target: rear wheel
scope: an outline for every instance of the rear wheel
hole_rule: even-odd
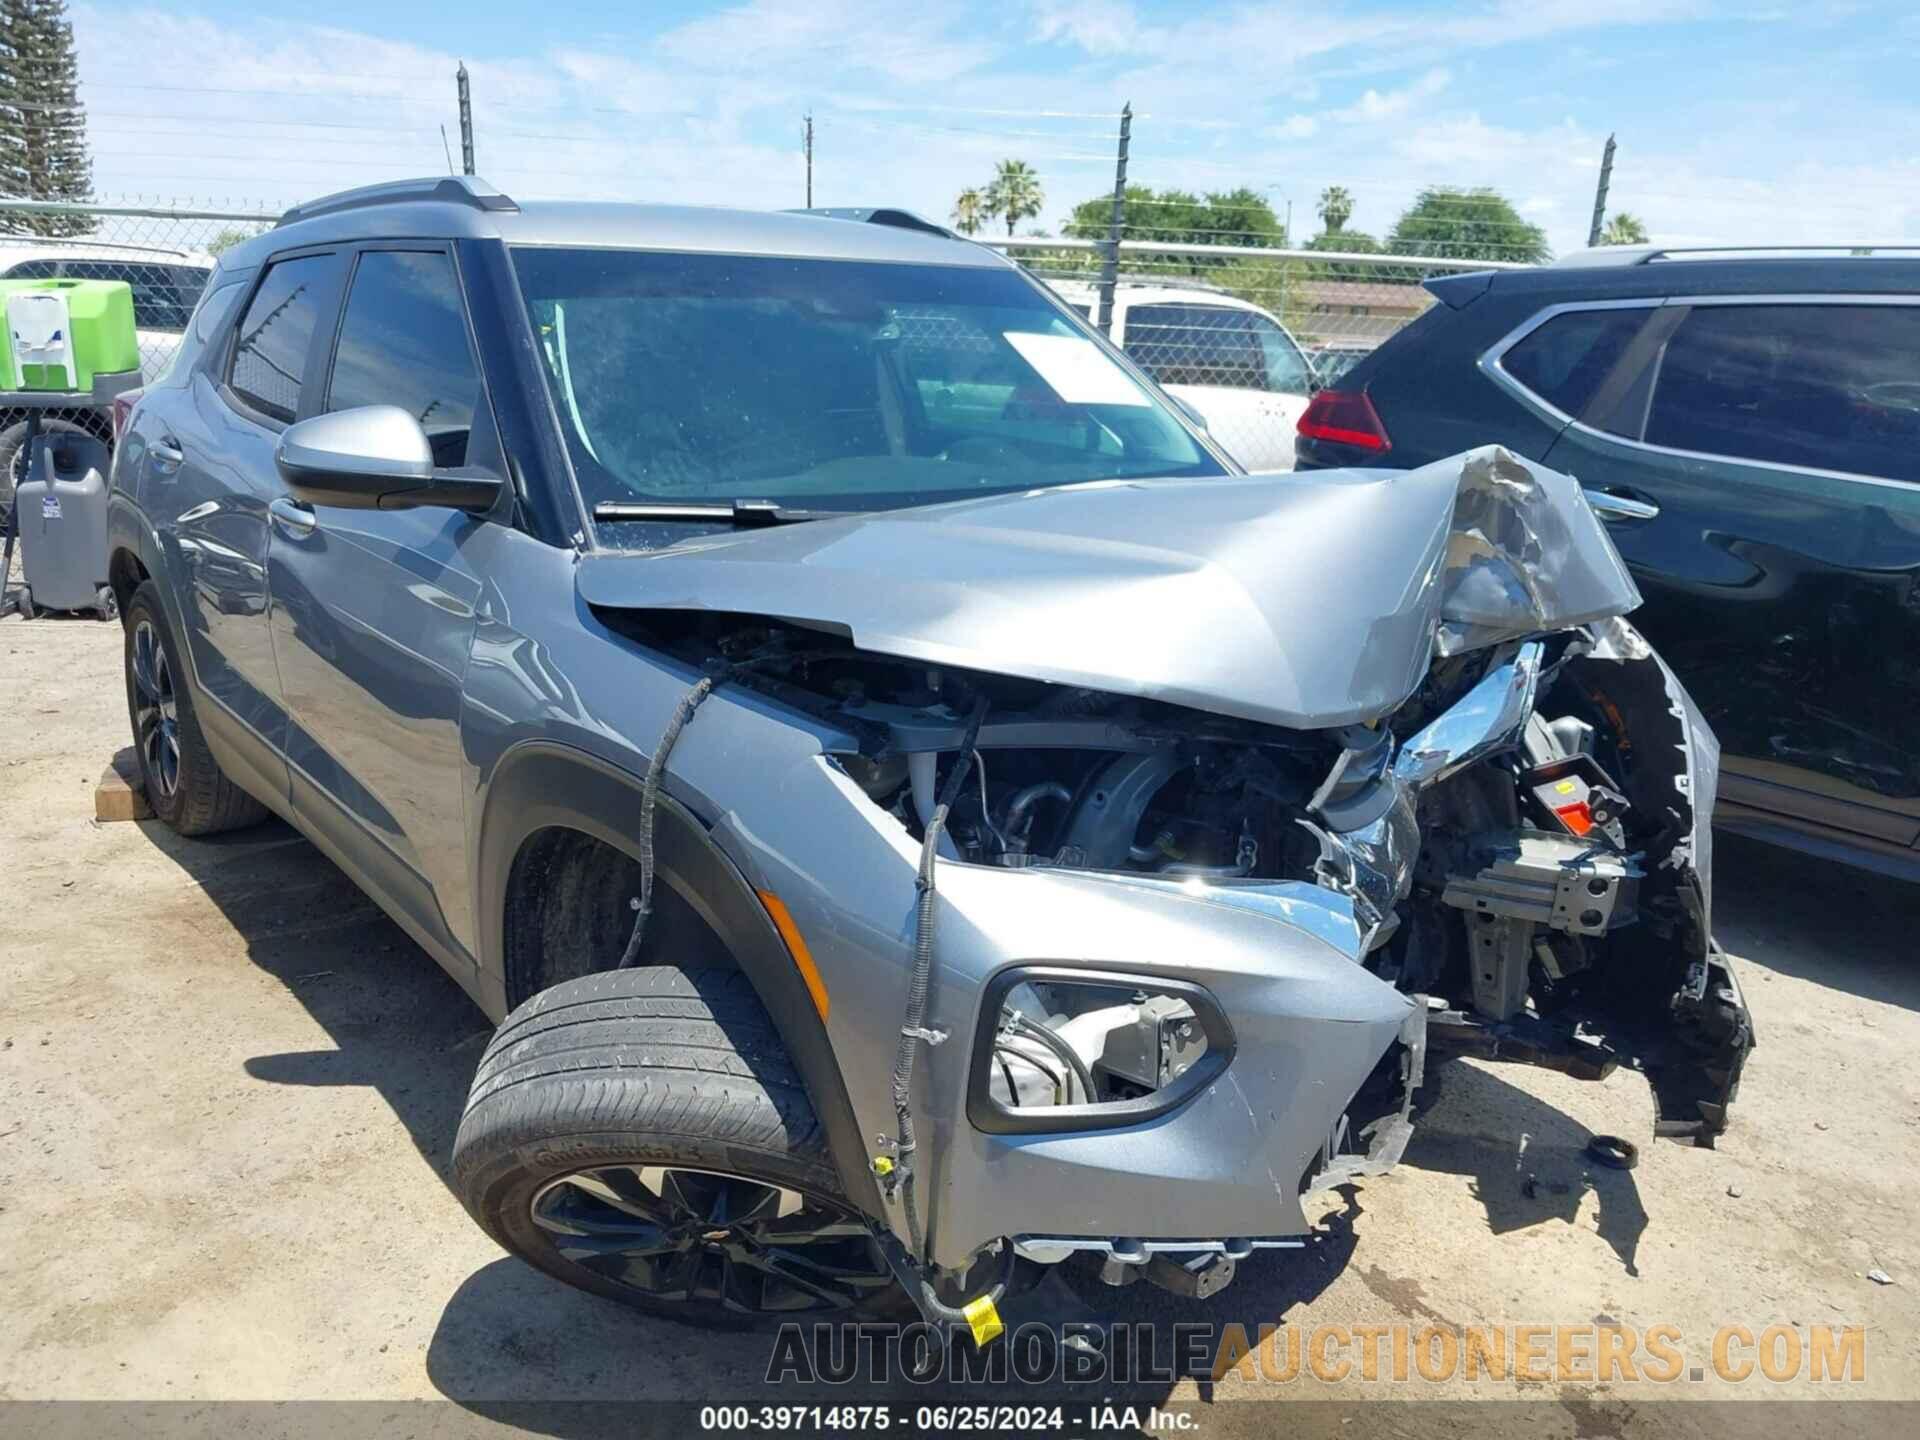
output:
[[[203,835],[255,823],[267,817],[266,807],[231,782],[206,746],[154,580],[139,584],[126,609],[124,662],[129,711],[143,788],[155,814],[182,835]]]
[[[660,966],[596,973],[543,990],[506,1018],[481,1060],[454,1150],[455,1187],[472,1216],[505,1248],[570,1284],[648,1311],[697,1324],[747,1328],[799,1317],[871,1318],[912,1314],[865,1219],[846,1201],[817,1118],[774,1027],[743,973]]]

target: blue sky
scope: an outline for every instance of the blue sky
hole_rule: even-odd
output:
[[[1920,15],[1904,5],[1726,6],[1687,0],[1492,0],[1463,4],[1167,4],[1136,0],[927,0],[889,7],[836,0],[514,6],[488,0],[331,3],[325,8],[193,0],[164,9],[81,2],[72,6],[101,194],[278,204],[356,183],[445,169],[440,126],[458,149],[453,70],[463,58],[474,75],[480,173],[520,197],[653,199],[766,206],[801,204],[800,116],[816,116],[816,204],[904,204],[944,219],[959,188],[985,180],[1000,157],[1025,157],[1043,176],[1049,203],[1036,225],[1054,229],[1072,204],[1110,188],[1113,115],[1126,99],[1135,107],[1133,178],[1152,185],[1266,189],[1302,236],[1318,228],[1312,204],[1326,184],[1345,184],[1359,204],[1350,226],[1382,235],[1421,184],[1494,184],[1546,230],[1557,251],[1583,244],[1598,157],[1609,130],[1620,139],[1612,197],[1665,242],[1920,240]]]

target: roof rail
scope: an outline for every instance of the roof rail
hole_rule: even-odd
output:
[[[282,213],[275,227],[348,210],[386,204],[413,202],[435,202],[460,204],[484,211],[518,211],[519,207],[513,200],[477,176],[439,176],[380,183],[338,192],[295,206]]]
[[[1771,258],[1817,257],[1835,255],[1850,258],[1872,258],[1896,251],[1909,257],[1920,253],[1920,244],[1908,243],[1885,244],[1729,244],[1673,246],[1603,246],[1571,252],[1550,262],[1555,267],[1635,266],[1665,260],[1754,257]]]
[[[862,208],[858,207],[817,207],[791,210],[787,213],[882,225],[919,231],[947,238],[956,238],[953,232],[910,211],[895,207]]]

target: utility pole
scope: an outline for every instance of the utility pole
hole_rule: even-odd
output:
[[[1131,109],[1128,101],[1121,112],[1117,151],[1116,172],[1108,240],[1104,249],[1098,293],[1097,328],[1110,337],[1123,227],[1126,180],[1130,140]]]
[[[803,137],[803,147],[805,158],[805,203],[808,210],[813,207],[813,118],[809,113],[804,116]]]
[[[469,74],[462,60],[457,71],[457,82],[459,121],[462,140],[462,158],[463,174],[470,176],[476,174]]]
[[[1596,247],[1600,244],[1612,167],[1616,148],[1614,135],[1610,134],[1605,144],[1598,181],[1588,240],[1589,248]]]

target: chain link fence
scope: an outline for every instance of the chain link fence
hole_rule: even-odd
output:
[[[1108,333],[1138,363],[1204,419],[1215,438],[1249,469],[1291,468],[1294,427],[1314,388],[1335,384],[1347,369],[1436,302],[1422,282],[1439,275],[1497,268],[1525,268],[1509,261],[1122,240]],[[1100,241],[1021,238],[985,242],[1013,257],[1094,323],[1099,321],[1099,280],[1105,245]]]
[[[276,215],[254,210],[209,210],[127,205],[73,205],[0,199],[0,280],[124,280],[130,285],[143,380],[160,375],[171,362],[218,252],[268,227]],[[17,483],[26,477],[29,410],[0,399],[0,533],[4,533]],[[111,419],[105,408],[91,403],[34,407],[42,429],[84,432],[111,441]],[[15,391],[19,377],[0,373],[0,392]]]

